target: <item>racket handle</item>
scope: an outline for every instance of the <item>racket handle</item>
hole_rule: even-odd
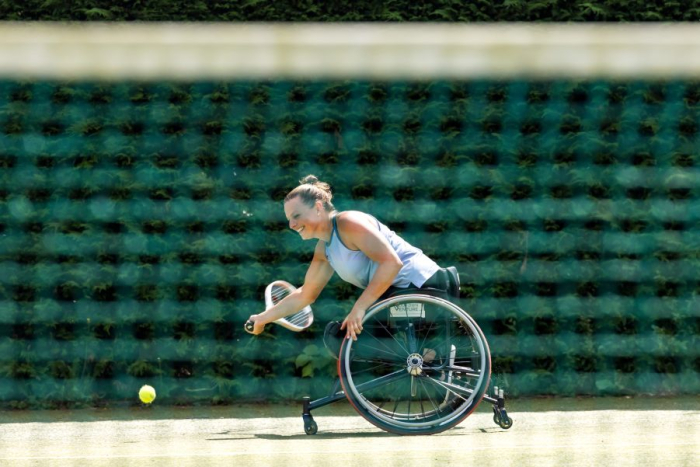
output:
[[[244,326],[246,332],[251,333],[253,332],[254,328],[254,323],[251,321],[247,321]]]

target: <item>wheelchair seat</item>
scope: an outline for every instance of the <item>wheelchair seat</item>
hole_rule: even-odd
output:
[[[451,301],[459,299],[460,295],[460,283],[459,274],[455,266],[444,268],[445,273],[444,278],[445,282],[445,289],[428,287],[420,288],[414,288],[398,289],[392,290],[388,297],[393,297],[401,295],[418,294],[433,296]]]

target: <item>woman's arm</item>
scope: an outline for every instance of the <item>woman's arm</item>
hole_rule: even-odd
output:
[[[355,340],[362,330],[362,320],[367,309],[390,287],[403,265],[395,251],[378,229],[375,223],[365,214],[350,211],[343,214],[341,218],[337,218],[338,229],[346,246],[351,249],[360,250],[378,265],[374,275],[369,283],[354,305],[352,310],[341,325],[341,329],[346,329],[346,336]]]
[[[306,274],[303,286],[297,289],[274,306],[259,314],[250,316],[249,321],[254,322],[254,329],[252,333],[257,335],[263,332],[265,325],[278,319],[295,313],[301,310],[306,306],[314,303],[316,299],[319,295],[332,276],[334,271],[326,259],[324,248],[324,242],[319,241],[316,247],[312,261]]]

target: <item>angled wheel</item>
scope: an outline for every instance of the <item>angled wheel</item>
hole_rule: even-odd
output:
[[[425,295],[403,295],[379,302],[368,310],[363,321],[363,332],[357,341],[346,339],[341,347],[338,369],[341,383],[347,398],[360,415],[383,430],[404,435],[437,433],[455,426],[475,410],[487,389],[491,367],[489,348],[485,338],[475,321],[463,310],[449,301]]]

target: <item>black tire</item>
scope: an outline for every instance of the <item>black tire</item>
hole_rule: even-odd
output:
[[[474,320],[460,308],[449,301],[425,295],[403,295],[379,302],[368,310],[363,321],[363,330],[357,342],[345,339],[341,348],[338,368],[341,384],[347,398],[360,415],[381,429],[401,435],[435,434],[455,426],[472,413],[481,401],[489,383],[491,367],[490,353],[485,337]]]
[[[512,427],[513,422],[511,418],[509,417],[504,418],[506,419],[501,419],[499,423],[498,423],[500,427],[504,429],[508,429]]]
[[[314,435],[318,432],[318,427],[315,421],[311,421],[309,422],[305,422],[304,427],[305,433],[308,435]]]

